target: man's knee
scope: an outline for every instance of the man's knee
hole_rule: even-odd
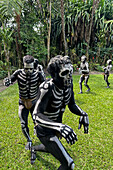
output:
[[[79,81],[79,85],[82,85],[82,81]]]
[[[74,165],[75,165],[72,158],[71,158],[65,150],[61,145],[60,142],[56,136],[53,137],[52,138],[51,136],[50,141],[57,143],[57,146],[61,149],[63,154],[65,158],[65,160],[63,157],[61,161],[60,159],[60,161],[62,165],[62,167],[64,167],[66,169],[73,170],[74,169]]]
[[[25,129],[25,124],[21,124],[22,131],[23,130]]]
[[[70,170],[74,170],[75,165],[74,162],[71,162],[70,167],[69,166]]]
[[[69,164],[63,164],[65,163],[61,164],[61,165],[58,170],[62,169],[67,170],[74,170],[75,165],[73,161]]]
[[[84,86],[87,86],[87,83],[84,83]]]

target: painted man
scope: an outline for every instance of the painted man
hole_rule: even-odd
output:
[[[82,88],[82,84],[84,80],[84,84],[87,88],[87,92],[91,91],[90,90],[89,85],[86,83],[88,83],[89,75],[89,68],[86,56],[84,54],[81,58],[81,62],[79,70],[80,74],[81,74],[79,84],[80,88],[80,92],[77,94],[82,94],[83,93]]]
[[[74,97],[73,86],[72,78],[73,68],[70,60],[68,56],[61,56],[59,55],[51,59],[48,65],[48,69],[47,69],[52,78],[49,79],[42,83],[39,87],[38,97],[37,100],[33,114],[33,120],[34,118],[36,128],[37,136],[41,142],[41,144],[36,146],[32,146],[31,151],[31,164],[33,164],[36,158],[36,151],[48,152],[52,154],[61,164],[58,170],[73,170],[74,168],[74,162],[73,160],[60,141],[60,138],[64,137],[68,144],[69,142],[72,146],[77,140],[77,136],[73,130],[72,128],[67,125],[62,123],[62,117],[66,107],[67,104],[69,109],[72,113],[73,113],[80,116],[79,123],[79,130],[83,124],[84,128],[84,133],[88,133],[88,130],[89,122],[87,113],[83,111],[80,107],[76,105]]]
[[[14,83],[17,79],[19,90],[19,116],[21,124],[22,131],[27,140],[27,144],[25,147],[25,149],[29,150],[31,146],[32,142],[32,141],[29,134],[28,121],[28,117],[30,111],[31,115],[32,117],[32,115],[36,101],[39,86],[44,80],[44,78],[41,73],[34,69],[34,59],[32,56],[28,55],[23,57],[23,63],[24,67],[23,69],[19,69],[14,72],[11,76],[9,80],[9,78],[5,78],[4,82],[5,86],[9,86],[9,85]]]
[[[107,66],[102,68],[104,69],[104,79],[107,84],[107,88],[110,88],[109,84],[110,86],[110,84],[108,80],[109,76],[109,73],[112,67],[112,60],[110,59],[108,60],[107,61]]]

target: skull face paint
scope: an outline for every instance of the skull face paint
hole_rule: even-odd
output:
[[[31,64],[24,63],[24,70],[26,74],[27,75],[31,75],[33,73],[34,67],[34,63],[29,63]]]
[[[81,62],[85,63],[87,58],[86,57],[84,54],[81,58]]]
[[[73,67],[71,63],[67,63],[69,64],[62,64],[61,67],[59,74],[59,77],[63,79],[64,85],[65,86],[69,86],[71,84],[73,69]]]

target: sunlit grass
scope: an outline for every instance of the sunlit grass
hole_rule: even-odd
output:
[[[83,94],[78,94],[79,90],[79,81],[80,75],[73,75],[73,84],[75,96],[75,100],[78,106],[88,113],[89,117],[90,124],[89,129],[89,134],[84,134],[83,129],[78,130],[78,126],[79,116],[72,114],[69,110],[67,106],[63,118],[63,123],[64,123],[72,127],[78,137],[78,141],[72,146],[67,144],[65,139],[62,139],[62,142],[73,159],[75,163],[75,169],[80,170],[78,169],[87,170],[98,170],[102,169],[109,170],[113,169],[113,153],[112,149],[113,145],[113,105],[112,101],[113,95],[113,75],[110,75],[109,80],[112,86],[108,89],[106,88],[106,84],[104,80],[102,75],[91,75],[88,83],[91,89],[91,91],[87,93],[86,88],[83,84]],[[4,91],[0,93],[0,169],[3,170],[10,169],[15,170],[13,169],[26,170],[57,170],[60,164],[53,156],[47,153],[42,153],[38,152],[36,161],[32,166],[30,163],[30,152],[25,150],[26,140],[21,131],[20,121],[18,115],[18,88],[17,84],[13,84],[15,85],[11,86]],[[34,144],[40,144],[39,140],[33,133],[33,126],[32,119],[29,113],[29,119],[30,135],[32,139]]]

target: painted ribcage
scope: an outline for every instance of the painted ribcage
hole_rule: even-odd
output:
[[[36,97],[37,95],[39,83],[38,76],[37,72],[34,72],[30,78],[28,76],[27,78],[24,72],[21,72],[18,76],[19,91],[19,96],[22,98],[29,99],[27,98],[31,99]]]
[[[62,114],[64,111],[66,106],[69,102],[71,95],[71,89],[69,88],[65,90],[63,90],[59,89],[54,86],[54,87],[52,91],[53,97],[51,102],[46,111],[46,112],[43,113],[49,117],[47,118],[54,120],[58,120],[60,115],[62,118]]]

